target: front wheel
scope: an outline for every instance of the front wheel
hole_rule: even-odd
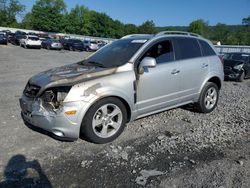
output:
[[[124,130],[127,119],[127,112],[125,107],[123,103],[118,99],[113,97],[109,97],[96,102],[88,111],[85,115],[81,127],[81,135],[87,140],[94,143],[102,144],[110,142],[117,138],[122,132]]]
[[[218,87],[215,83],[209,82],[207,83],[206,83],[200,95],[199,100],[196,104],[196,106],[199,112],[204,113],[209,113],[213,111],[216,107],[218,102],[219,96],[219,91]]]

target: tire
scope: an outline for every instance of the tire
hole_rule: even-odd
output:
[[[74,49],[71,45],[69,48],[70,51],[74,51]]]
[[[48,50],[52,49],[51,48],[48,44],[47,49]]]
[[[109,98],[105,98],[98,101],[93,105],[92,105],[85,115],[82,122],[81,129],[81,136],[88,141],[99,144],[102,144],[110,142],[116,139],[123,131],[125,127],[127,120],[127,113],[126,108],[122,102],[118,99],[114,97],[107,97]],[[116,114],[112,115],[112,113],[113,112]]]
[[[244,70],[238,79],[239,82],[243,82],[245,78],[245,72]]]
[[[209,82],[205,84],[204,88],[203,88],[198,101],[195,105],[196,109],[197,107],[198,112],[203,113],[209,113],[213,111],[216,107],[218,102],[219,96],[219,91],[218,87],[215,83]]]

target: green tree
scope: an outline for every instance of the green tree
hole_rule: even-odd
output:
[[[132,24],[128,24],[124,25],[124,30],[125,28],[124,32],[125,30],[125,35],[134,34],[139,33],[138,28],[136,25]]]
[[[32,25],[32,28],[36,30],[40,30],[50,32],[60,32],[62,29],[64,25],[62,21],[64,16],[63,14],[66,10],[66,6],[63,0],[37,0],[35,4],[33,5],[32,10],[30,14],[30,20],[32,22],[28,24]]]
[[[224,44],[227,42],[227,39],[230,32],[225,24],[218,23],[214,28],[213,31],[213,35],[212,39],[218,41],[219,41]]]
[[[143,24],[139,26],[138,31],[139,33],[148,34],[154,34],[158,31],[157,30],[153,21],[151,20],[150,22],[149,20],[143,23]]]
[[[190,23],[188,30],[189,32],[196,33],[200,35],[205,36],[207,35],[207,28],[208,24],[203,20],[201,19],[197,19],[199,20],[196,20]]]
[[[86,25],[88,22],[87,18],[88,18],[87,14],[89,14],[89,9],[83,6],[76,5],[75,8],[71,9],[71,11],[70,12],[65,14],[64,23],[65,24],[64,31],[69,33],[76,34],[81,34],[85,35],[89,33],[88,32],[86,29],[87,25]]]
[[[0,26],[13,27],[18,25],[16,18],[19,15],[25,10],[25,6],[21,4],[20,3],[18,0],[0,0]]]
[[[242,20],[242,24],[248,26],[250,26],[250,16],[246,17],[248,18],[243,18]]]

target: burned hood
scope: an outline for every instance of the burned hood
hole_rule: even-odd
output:
[[[45,90],[47,88],[59,86],[71,86],[76,84],[82,82],[94,79],[100,77],[112,74],[116,72],[116,68],[104,68],[95,66],[85,65],[84,65],[76,63],[74,64],[68,65],[51,69],[40,73],[34,76],[29,80],[29,84],[34,85],[41,87],[41,90]]]

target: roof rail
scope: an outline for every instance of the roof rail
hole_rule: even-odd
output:
[[[163,31],[156,34],[156,36],[159,36],[169,34],[170,34],[185,35],[198,37],[202,37],[199,35],[194,33],[181,31]]]
[[[141,37],[146,36],[144,37],[149,36],[154,36],[150,34],[130,34],[132,35],[127,35],[122,37],[121,39],[123,39],[135,37]]]

